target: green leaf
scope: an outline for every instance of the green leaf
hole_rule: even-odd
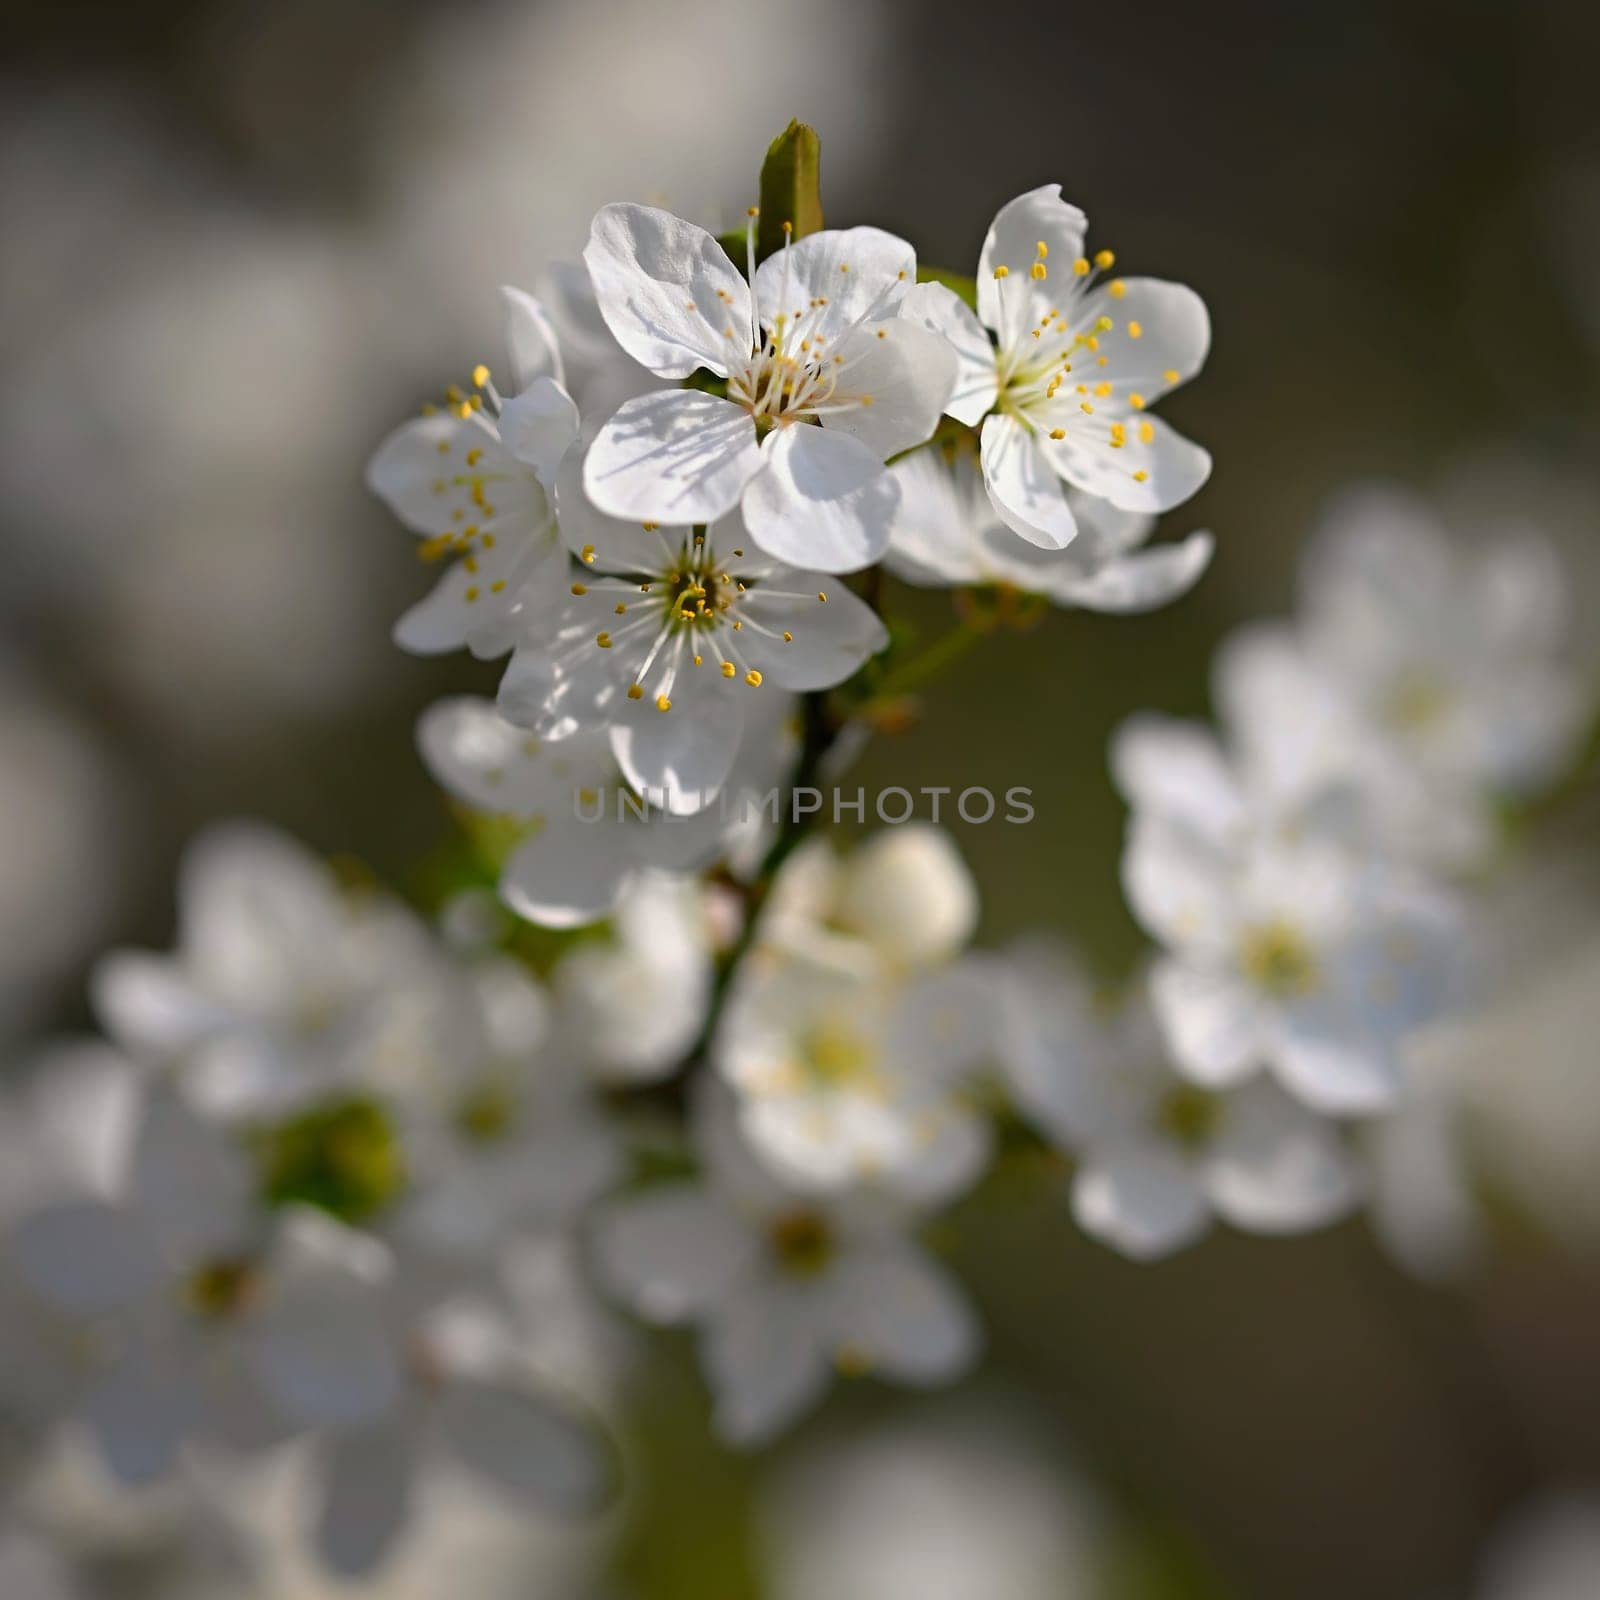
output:
[[[973,277],[935,266],[919,265],[916,274],[918,283],[934,282],[942,284],[956,294],[973,310],[977,309],[976,282]]]
[[[786,130],[771,143],[760,176],[760,211],[757,236],[757,260],[763,260],[782,248],[785,237],[784,222],[792,223],[792,238],[799,239],[824,228],[820,189],[820,140],[814,128],[792,119]]]

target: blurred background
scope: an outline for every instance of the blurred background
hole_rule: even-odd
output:
[[[422,400],[500,350],[497,290],[580,250],[593,209],[609,199],[655,200],[715,228],[743,214],[766,143],[795,114],[819,128],[829,222],[871,221],[912,238],[923,260],[969,272],[996,206],[1028,186],[1059,179],[1127,269],[1190,282],[1210,304],[1216,338],[1207,371],[1164,412],[1216,457],[1214,480],[1165,526],[1215,530],[1218,556],[1194,595],[1147,619],[1053,613],[1031,633],[1000,636],[932,694],[918,726],[867,753],[861,783],[1031,785],[1038,815],[1031,827],[955,828],[984,891],[986,943],[1038,925],[1065,931],[1114,977],[1141,948],[1116,882],[1123,813],[1104,771],[1108,732],[1135,708],[1204,713],[1210,653],[1230,627],[1290,607],[1297,554],[1326,499],[1353,480],[1391,475],[1441,495],[1463,526],[1512,506],[1562,543],[1593,632],[1600,357],[1600,9],[1569,3],[1145,4],[1133,10],[819,0],[799,9],[722,0],[147,0],[7,7],[0,99],[0,541],[0,1034],[12,1055],[45,1030],[84,1023],[83,972],[109,942],[169,942],[173,867],[184,839],[214,816],[262,815],[404,887],[450,823],[411,746],[415,714],[446,689],[494,690],[495,665],[408,659],[389,644],[390,623],[433,577],[361,480],[369,449]],[[740,1459],[712,1443],[686,1342],[662,1344],[628,1422],[634,1487],[589,1560],[627,1597],[1085,1596],[1408,1597],[1472,1594],[1485,1535],[1520,1504],[1600,1475],[1600,1072],[1596,1056],[1597,809],[1583,795],[1523,847],[1506,946],[1539,988],[1539,1029],[1508,1021],[1496,1062],[1514,1104],[1544,1030],[1574,1059],[1558,1194],[1538,1189],[1546,1148],[1522,1125],[1504,1237],[1468,1280],[1425,1286],[1388,1263],[1362,1221],[1287,1244],[1221,1234],[1163,1266],[1132,1266],[1080,1237],[1045,1193],[985,1193],[953,1218],[951,1245],[991,1327],[990,1358],[957,1393],[923,1401],[857,1386],[772,1452]],[[528,1543],[520,1595],[572,1596],[571,1556]],[[920,1567],[871,1567],[877,1534],[904,1525],[930,1531]],[[950,602],[890,585],[893,606],[932,627]]]

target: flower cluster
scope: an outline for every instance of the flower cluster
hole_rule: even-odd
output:
[[[1229,639],[1215,669],[1219,728],[1139,714],[1113,738],[1111,776],[1129,806],[1123,887],[1154,949],[1112,993],[1054,936],[978,951],[979,892],[949,833],[916,822],[843,846],[808,831],[818,813],[765,801],[834,776],[953,647],[1044,605],[1135,613],[1182,596],[1211,559],[1209,534],[1148,546],[1155,518],[1201,488],[1211,462],[1151,410],[1204,363],[1210,324],[1193,291],[1117,270],[1055,184],[1020,195],[993,218],[973,278],[919,266],[912,244],[872,227],[827,229],[805,184],[807,129],[776,142],[743,233],[720,237],[655,207],[612,203],[596,214],[581,262],[553,267],[542,296],[506,289],[507,388],[484,367],[380,444],[368,481],[444,571],[395,631],[403,650],[507,659],[495,699],[458,694],[423,712],[417,747],[463,826],[423,912],[260,824],[228,824],[200,837],[182,865],[175,949],[108,955],[91,984],[105,1039],[60,1044],[36,1062],[0,1109],[0,1401],[38,1446],[85,1432],[124,1485],[295,1449],[309,1465],[314,1551],[338,1575],[379,1567],[436,1477],[463,1470],[520,1503],[577,1514],[605,1504],[619,1475],[605,1413],[624,1359],[573,1360],[551,1329],[579,1321],[592,1358],[610,1306],[694,1331],[718,1434],[740,1447],[769,1441],[818,1403],[836,1375],[933,1387],[976,1362],[982,1324],[930,1227],[1010,1161],[1047,1174],[1083,1232],[1138,1261],[1178,1251],[1215,1224],[1280,1236],[1329,1225],[1373,1198],[1381,1227],[1402,1232],[1392,1151],[1442,1104],[1414,1063],[1422,1031],[1467,1003],[1474,913],[1508,806],[1538,796],[1571,769],[1591,706],[1568,648],[1560,563],[1525,538],[1464,554],[1415,501],[1378,490],[1340,506],[1310,547],[1297,617]],[[957,591],[958,631],[923,652],[888,620],[887,578]],[[1431,1167],[1452,1195],[1465,1183],[1448,1150]]]

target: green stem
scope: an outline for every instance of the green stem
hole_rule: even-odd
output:
[[[941,636],[927,649],[888,674],[874,689],[872,698],[877,701],[892,698],[911,692],[920,687],[963,656],[988,633],[988,629],[968,620],[960,622]]]

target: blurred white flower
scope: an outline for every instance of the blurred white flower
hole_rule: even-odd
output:
[[[696,1108],[697,1149],[703,1168],[702,1179],[661,1185],[612,1203],[598,1218],[592,1247],[603,1285],[648,1321],[699,1324],[701,1360],[715,1397],[714,1426],[729,1443],[754,1446],[773,1437],[819,1400],[836,1368],[921,1387],[949,1382],[975,1360],[981,1338],[975,1319],[955,1281],[906,1236],[907,1215],[879,1194],[849,1193],[823,1197],[781,1185],[744,1144],[725,1091],[710,1083]]]
[[[693,872],[715,860],[735,832],[746,793],[760,794],[775,782],[789,755],[791,701],[775,693],[763,700],[761,721],[744,741],[740,764],[727,785],[726,802],[682,817],[646,805],[626,782],[604,731],[574,732],[559,741],[545,741],[507,720],[489,701],[459,696],[438,702],[419,719],[417,743],[433,777],[452,794],[483,814],[508,820],[523,831],[507,859],[500,878],[500,896],[517,915],[549,927],[575,927],[610,915],[645,870]]]
[[[178,949],[171,955],[119,950],[103,959],[93,978],[94,1001],[106,1029],[132,1053],[155,1064],[179,1064],[186,1093],[210,1111],[235,1116],[282,1110],[350,1083],[387,1023],[386,1010],[407,1003],[412,979],[428,970],[433,951],[423,925],[397,903],[374,893],[345,892],[328,867],[287,836],[262,824],[234,823],[215,826],[188,847],[178,886]]]
[[[951,1198],[976,1181],[990,1158],[990,1128],[971,1097],[972,1079],[993,1053],[994,996],[985,972],[970,964],[951,964],[904,984],[876,971],[850,972],[804,959],[760,952],[740,971],[712,1042],[714,1068],[737,1093],[739,1123],[761,1157],[795,1187],[834,1191],[869,1181],[923,1201]]]
[[[712,982],[711,928],[704,890],[688,878],[642,872],[628,884],[614,911],[608,937],[581,940],[558,960],[550,979],[557,1001],[557,1025],[570,1051],[603,1080],[617,1083],[648,1082],[675,1071],[700,1036],[710,1003]]]
[[[408,1301],[402,1269],[391,1286],[378,1286],[394,1359],[405,1373],[387,1405],[348,1427],[326,1433],[316,1442],[319,1509],[315,1536],[317,1549],[330,1571],[347,1576],[365,1575],[383,1563],[412,1519],[413,1503],[437,1458],[447,1459],[523,1509],[579,1514],[596,1510],[612,1491],[616,1470],[603,1435],[572,1403],[534,1380],[522,1367],[507,1323],[487,1306],[465,1303],[422,1309]]]
[[[1459,921],[1453,904],[1432,887],[1352,845],[1341,818],[1326,827],[1308,811],[1295,829],[1259,826],[1219,749],[1203,732],[1153,717],[1135,717],[1116,734],[1112,760],[1119,786],[1135,805],[1122,864],[1124,889],[1136,918],[1166,949],[1151,971],[1151,997],[1177,1067],[1196,1084],[1213,1089],[1237,1085],[1268,1066],[1287,1088],[1316,1111],[1353,1116],[1390,1107],[1402,1087],[1400,1043],[1449,1003],[1457,980]]]
[[[763,1548],[771,1553],[767,1572],[774,1600],[884,1600],[902,1596],[925,1600],[1051,1600],[1099,1593],[1103,1515],[1086,1486],[1061,1462],[1048,1428],[1013,1407],[964,1399],[928,1401],[913,1414],[850,1436],[823,1439],[777,1472],[759,1504]]]
[[[574,453],[561,467],[557,498],[562,537],[578,562],[568,596],[528,619],[500,691],[500,708],[510,719],[554,740],[592,729],[607,729],[615,756],[632,785],[656,805],[684,815],[703,809],[719,795],[735,768],[747,723],[760,730],[759,699],[780,690],[807,691],[838,685],[887,643],[887,632],[870,607],[842,585],[831,585],[822,573],[790,567],[754,552],[738,515],[727,516],[704,530],[624,521],[596,512],[583,493],[581,459]]]
[[[319,1365],[337,1359],[340,1300],[333,1280],[296,1273],[295,1230],[275,1231],[255,1203],[255,1175],[245,1152],[164,1090],[145,1091],[132,1066],[103,1052],[51,1057],[8,1133],[39,1164],[31,1204],[16,1207],[4,1243],[6,1314],[0,1321],[3,1379],[9,1402],[46,1420],[76,1416],[90,1429],[110,1470],[125,1483],[143,1483],[171,1473],[188,1438],[253,1448],[327,1419],[311,1407],[297,1408],[291,1366],[269,1359],[268,1347],[316,1347]]]
[[[1007,962],[1007,1076],[1021,1110],[1077,1162],[1071,1185],[1072,1214],[1085,1231],[1134,1259],[1156,1259],[1198,1239],[1217,1217],[1249,1233],[1293,1234],[1325,1225],[1352,1211],[1360,1196],[1357,1168],[1337,1129],[1266,1080],[1231,1089],[1206,1089],[1178,1075],[1169,1064],[1142,982],[1113,1008],[1098,1000],[1077,965],[1062,951],[1037,946],[1015,951]]]
[[[893,975],[932,966],[956,956],[974,936],[979,914],[978,889],[950,834],[929,824],[912,823],[879,832],[842,855],[820,836],[801,845],[783,865],[761,910],[760,943],[857,973],[878,964]]]
[[[825,230],[786,245],[755,269],[752,221],[748,282],[711,234],[662,210],[613,203],[597,213],[584,256],[602,315],[623,349],[660,377],[683,378],[702,368],[726,380],[726,398],[697,389],[665,390],[628,400],[599,431],[584,463],[583,486],[598,507],[619,519],[653,518],[676,524],[709,523],[741,507],[752,540],[767,554],[792,565],[839,574],[869,566],[886,550],[898,493],[882,462],[931,436],[955,379],[955,356],[942,337],[893,316],[917,272],[913,247],[878,229]]]
[[[1139,612],[1162,606],[1191,589],[1210,561],[1215,541],[1208,532],[1195,532],[1179,543],[1141,550],[1154,528],[1156,519],[1144,513],[1119,510],[1109,502],[1070,488],[1065,495],[1077,533],[1063,552],[1018,539],[991,504],[975,452],[958,443],[951,449],[932,447],[914,452],[890,468],[901,489],[900,506],[885,563],[900,578],[919,586],[995,587],[1045,598],[1057,605],[1111,613]]]
[[[1100,280],[1114,265],[1111,251],[1084,256],[1087,218],[1050,183],[1019,196],[1001,209],[988,230],[977,269],[977,315],[951,290],[938,282],[919,285],[906,297],[900,314],[947,339],[961,360],[954,395],[945,409],[958,421],[981,430],[981,466],[989,497],[1004,524],[1031,545],[1057,550],[1073,542],[1078,530],[1067,484],[1134,514],[1165,511],[1194,495],[1210,475],[1210,456],[1146,412],[1146,407],[1198,372],[1210,347],[1210,319],[1200,298],[1184,286],[1148,278]]]

